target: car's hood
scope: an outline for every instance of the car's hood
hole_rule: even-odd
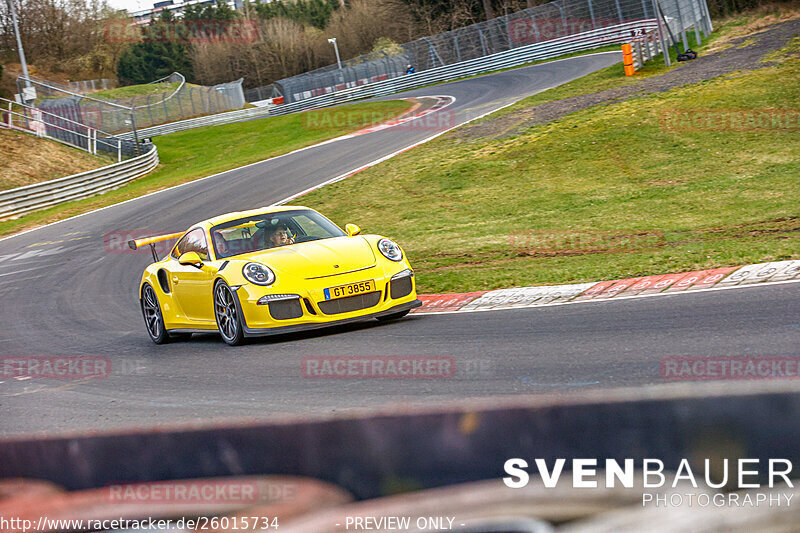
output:
[[[295,244],[248,254],[253,260],[261,262],[280,272],[306,279],[337,275],[373,266],[376,261],[376,256],[367,240],[360,236],[353,237],[342,237]]]

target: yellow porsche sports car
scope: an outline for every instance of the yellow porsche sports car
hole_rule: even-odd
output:
[[[196,224],[184,233],[164,235],[128,241],[133,250],[150,244],[154,261],[144,272],[139,289],[140,304],[148,333],[155,343],[162,345],[173,337],[216,329],[229,345],[240,345],[245,338],[299,331],[372,318],[383,320],[399,319],[421,304],[416,295],[413,271],[402,249],[394,242],[378,235],[361,235],[358,226],[348,224],[344,231],[316,211],[300,206],[282,206],[226,214]],[[168,256],[159,261],[154,243],[178,239]]]

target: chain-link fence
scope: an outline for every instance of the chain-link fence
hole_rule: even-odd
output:
[[[95,129],[57,114],[50,113],[39,108],[17,103],[0,97],[0,127],[33,134],[39,137],[47,138],[94,154],[105,154],[117,159],[118,161],[139,155],[150,148],[143,143],[137,143],[132,140],[120,138],[103,131]]]
[[[89,80],[70,81],[62,83],[47,80],[31,76],[28,79],[41,83],[47,84],[60,89],[65,92],[70,92],[80,94],[88,94],[94,92],[116,88],[117,84],[116,80],[102,78]]]
[[[284,97],[287,104],[314,97],[409,74],[409,66],[416,72],[458,63],[544,42],[640,21],[643,25],[664,24],[662,46],[671,38],[666,30],[667,25],[677,40],[687,47],[686,31],[693,27],[698,43],[702,34],[712,31],[705,0],[559,0],[553,2],[443,33],[418,39],[377,56],[373,53],[342,62],[342,68],[332,65],[278,81],[274,84]],[[623,32],[608,32],[606,38],[597,40],[598,45],[623,42],[630,38],[630,29]],[[248,102],[263,98],[264,90],[252,89],[247,92]],[[664,16],[658,17],[659,7]]]
[[[271,84],[266,86],[245,90],[244,95],[246,102],[258,102],[281,96],[281,92],[275,85]]]
[[[164,91],[138,94],[122,98],[100,98],[77,94],[62,87],[40,80],[19,78],[17,82],[21,94],[25,95],[25,103],[46,112],[93,129],[100,130],[113,134],[131,131],[136,128],[143,128],[203,115],[218,113],[241,108],[246,104],[242,87],[242,79],[209,87],[190,86],[186,84],[182,75],[175,73],[168,77],[154,82],[164,86]]]

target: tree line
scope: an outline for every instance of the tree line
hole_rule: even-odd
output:
[[[282,0],[245,2],[243,10],[235,11],[219,0],[214,4],[187,7],[182,18],[186,21],[249,21],[258,28],[257,39],[229,42],[197,42],[190,39],[158,39],[145,37],[136,42],[109,38],[108,25],[133,23],[127,13],[110,8],[105,0],[0,0],[0,64],[18,61],[10,14],[10,2],[15,2],[28,62],[46,71],[60,73],[72,79],[83,79],[117,77],[122,84],[145,83],[179,70],[192,82],[209,85],[244,78],[246,88],[265,85],[279,79],[334,63],[334,50],[327,39],[335,36],[343,59],[387,48],[424,36],[442,32],[542,4],[546,0]],[[768,0],[708,0],[712,16],[728,15],[757,5]],[[149,25],[175,24],[168,10]]]

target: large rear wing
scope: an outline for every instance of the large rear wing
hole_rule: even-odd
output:
[[[144,246],[150,245],[154,261],[155,262],[159,261],[155,246],[156,243],[179,238],[183,235],[182,231],[181,233],[168,234],[164,235],[143,238],[141,239],[129,240],[128,244],[131,249],[135,250]]]

